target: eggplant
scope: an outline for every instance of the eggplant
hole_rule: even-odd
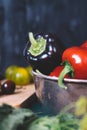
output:
[[[32,67],[34,71],[38,70],[42,73],[47,75],[57,66],[61,63],[61,57],[63,52],[65,48],[62,42],[56,34],[50,33],[38,33],[33,35],[33,33],[31,32],[29,32],[29,40],[26,45],[23,51],[23,55],[26,60]]]

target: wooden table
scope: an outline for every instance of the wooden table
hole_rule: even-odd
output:
[[[26,100],[33,94],[35,93],[35,89],[34,84],[28,84],[30,85],[22,86],[22,87],[15,90],[14,94],[8,95],[1,95],[0,98],[0,105],[2,105],[4,103],[8,104],[14,107],[18,107]]]

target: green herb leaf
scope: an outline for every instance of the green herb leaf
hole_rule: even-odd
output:
[[[19,108],[16,109],[11,107],[7,105],[4,105],[0,107],[0,130],[18,130],[18,128],[21,128],[22,124],[23,126],[25,122],[28,122],[29,125],[29,121],[30,123],[33,118],[33,120],[36,119],[36,115],[31,111],[29,109]]]

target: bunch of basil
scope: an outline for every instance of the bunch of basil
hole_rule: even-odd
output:
[[[58,115],[54,116],[42,116],[44,117],[39,116],[30,110],[26,108],[14,108],[6,104],[2,104],[4,105],[0,106],[0,130],[78,130],[78,121],[74,115],[70,113],[59,113]]]

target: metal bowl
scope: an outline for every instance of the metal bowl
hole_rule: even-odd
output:
[[[83,96],[87,96],[87,80],[73,79],[69,79],[65,78],[64,81],[64,83],[67,87],[67,89],[64,89],[58,86],[58,78],[54,77],[46,76],[47,75],[38,74],[37,72],[33,71],[34,79],[36,94],[37,98],[38,98],[42,105],[45,110],[46,111],[53,114],[57,114],[62,108],[68,104],[77,100],[80,96],[85,95]]]

